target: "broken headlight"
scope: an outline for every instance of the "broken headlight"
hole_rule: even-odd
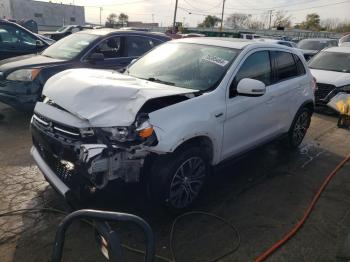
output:
[[[145,121],[139,124],[130,126],[131,127],[113,127],[101,128],[101,129],[107,136],[111,141],[125,142],[128,141],[140,141],[140,142],[145,140],[152,136],[154,131],[152,126],[148,120]]]
[[[113,141],[125,142],[126,141],[131,140],[129,134],[130,133],[128,128],[126,127],[104,127],[106,128],[101,128],[102,131],[106,133],[109,139]]]
[[[136,128],[136,129],[138,136],[145,139],[149,137],[153,134],[153,127],[148,120],[146,120]]]
[[[348,85],[340,87],[340,90],[346,92],[348,92],[349,94],[350,90],[350,85]]]

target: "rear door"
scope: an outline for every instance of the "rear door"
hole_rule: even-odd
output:
[[[133,36],[129,35],[131,36],[127,36],[126,40],[127,46],[127,55],[130,59],[130,62],[134,59],[138,58],[161,43],[162,43],[160,40],[145,36],[136,36],[138,35]]]
[[[303,97],[301,93],[305,86],[309,84],[305,69],[299,58],[295,54],[285,51],[271,51],[272,60],[273,60],[274,73],[273,84],[267,88],[271,96],[269,105],[275,109],[274,117],[278,120],[278,130],[280,133],[287,131],[297,109],[300,105],[299,99]]]

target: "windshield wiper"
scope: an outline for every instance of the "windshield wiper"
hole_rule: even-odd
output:
[[[147,78],[146,80],[150,81],[164,84],[169,85],[175,86],[175,83],[161,80],[153,77],[149,77],[151,78]]]

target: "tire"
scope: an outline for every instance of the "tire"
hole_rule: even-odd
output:
[[[311,119],[311,113],[309,109],[305,107],[299,109],[288,132],[286,140],[286,146],[291,149],[295,149],[300,145],[304,138],[310,125]]]
[[[209,159],[205,153],[198,147],[188,147],[165,156],[158,156],[156,160],[154,161],[150,170],[150,174],[148,187],[151,199],[172,212],[179,213],[184,211],[191,207],[200,194],[210,171]]]

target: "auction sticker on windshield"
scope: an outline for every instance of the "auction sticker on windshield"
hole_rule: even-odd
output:
[[[202,59],[210,62],[211,62],[223,67],[227,65],[229,61],[223,59],[219,57],[211,55],[207,54],[209,55],[207,55]]]

